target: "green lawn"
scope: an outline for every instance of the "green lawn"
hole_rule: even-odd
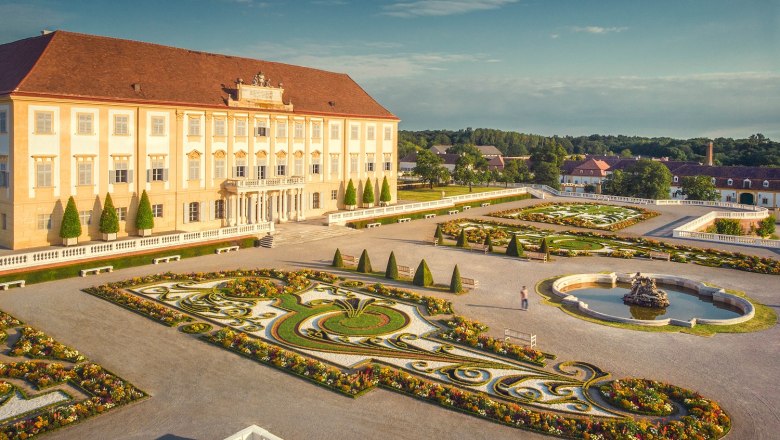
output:
[[[434,186],[433,190],[428,187],[410,190],[398,190],[398,200],[406,202],[415,202],[437,200],[442,199],[442,191],[447,196],[455,196],[469,193],[468,186],[451,185],[443,187]],[[500,190],[505,188],[498,186],[485,187],[483,186],[472,186],[472,192],[476,193]]]

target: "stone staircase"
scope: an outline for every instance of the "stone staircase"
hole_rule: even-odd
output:
[[[290,222],[292,223],[279,224],[275,225],[275,234],[272,236],[265,236],[260,239],[260,246],[268,248],[273,248],[289,244],[294,244],[319,240],[345,235],[361,233],[361,231],[344,226],[333,225],[329,226]]]

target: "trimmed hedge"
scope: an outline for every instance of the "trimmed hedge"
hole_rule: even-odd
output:
[[[357,271],[361,273],[371,273],[373,272],[369,256],[365,248],[362,253],[357,267]]]
[[[430,286],[434,284],[431,272],[425,260],[423,259],[418,266],[413,281],[414,285],[423,287]]]
[[[399,278],[398,269],[396,259],[394,254],[395,253],[391,251],[387,265],[385,273],[385,278],[395,280]]]
[[[78,211],[73,196],[70,196],[68,200],[64,213],[59,234],[60,238],[77,238],[82,234],[82,229]]]

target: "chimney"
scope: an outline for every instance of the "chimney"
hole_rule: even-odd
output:
[[[140,92],[141,90],[141,84],[139,83],[133,83],[132,86],[134,91],[136,92]]]
[[[713,166],[714,156],[713,142],[711,140],[708,145],[707,154],[707,166]]]
[[[43,29],[40,33],[41,36],[47,35],[52,33],[53,31],[47,29]]]

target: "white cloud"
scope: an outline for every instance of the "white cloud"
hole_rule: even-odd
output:
[[[553,34],[551,34],[550,37],[552,39],[557,39],[561,36],[559,34],[555,33]]]
[[[628,27],[612,27],[590,26],[586,26],[584,27],[571,27],[572,31],[576,33],[602,34],[613,33],[619,33],[628,30]]]
[[[506,5],[517,2],[517,0],[419,0],[415,1],[397,1],[391,4],[383,6],[383,15],[406,18],[412,17],[431,16],[443,16],[467,13],[477,11],[490,10],[500,8]]]

